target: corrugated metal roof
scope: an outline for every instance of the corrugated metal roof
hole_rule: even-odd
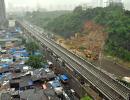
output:
[[[0,100],[11,100],[11,95],[8,93],[0,93]]]
[[[21,93],[20,92],[20,97],[21,99],[32,100],[48,100],[47,96],[45,95],[43,90],[37,89],[29,89],[31,90],[27,90]]]

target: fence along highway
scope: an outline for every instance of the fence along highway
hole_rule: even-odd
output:
[[[57,44],[52,40],[46,37],[46,35],[42,34],[41,29],[40,32],[37,28],[31,27],[30,28],[30,24],[26,23],[19,22],[23,28],[27,30],[30,34],[31,35],[40,42],[41,42],[41,44],[45,45],[49,48],[56,54],[59,56],[74,69],[86,79],[95,87],[106,97],[110,100],[129,100],[128,97],[129,92],[130,94],[130,89],[129,89],[121,84],[116,80],[112,78],[108,75],[90,63],[75,55],[69,51]]]

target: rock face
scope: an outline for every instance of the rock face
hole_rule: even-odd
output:
[[[5,4],[4,0],[0,0],[0,29],[2,27],[6,20],[6,15],[5,8]]]

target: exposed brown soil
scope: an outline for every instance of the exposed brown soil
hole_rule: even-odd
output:
[[[56,41],[59,43],[66,48],[67,48],[72,51],[78,54],[84,56],[82,57],[86,57],[90,59],[97,60],[98,60],[99,56],[99,55],[104,44],[105,39],[106,41],[107,33],[103,32],[103,28],[104,29],[102,26],[98,25],[91,21],[89,21],[85,23],[84,27],[84,31],[82,35],[78,33],[76,33],[75,37],[71,37],[71,39],[65,40],[62,38],[61,40],[61,38]]]
[[[90,61],[97,65],[97,67],[100,67],[110,73],[118,77],[121,76],[121,77],[126,76],[130,76],[130,69],[127,67],[126,67],[128,64],[124,67],[124,66],[126,63],[124,65],[124,62],[119,64],[119,62],[118,61],[115,65],[115,61],[111,59],[112,60],[108,59],[107,60],[107,56],[104,56],[102,52],[103,47],[108,34],[104,32],[104,27],[96,24],[95,23],[91,21],[87,21],[84,26],[84,31],[82,35],[80,33],[76,33],[75,37],[71,37],[71,39],[64,40],[66,39],[62,38],[64,37],[56,36],[56,42],[72,52]],[[101,60],[101,64],[100,62]],[[103,55],[100,55],[101,54]],[[102,59],[99,59],[100,58]]]

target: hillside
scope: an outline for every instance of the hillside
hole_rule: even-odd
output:
[[[46,11],[42,12],[38,11],[33,11],[35,12],[27,12],[25,16],[24,17],[24,18],[34,24],[39,26],[43,28],[47,23],[60,16],[66,14],[70,13],[70,11]]]
[[[97,29],[97,27],[93,27],[90,32],[89,28],[91,28],[92,27],[87,27],[85,28],[86,23],[90,21],[90,22],[94,22],[94,25],[98,24],[99,30],[103,31],[100,33],[105,33],[109,34],[105,36],[105,39],[107,40],[102,39],[105,43],[105,45],[103,49],[106,53],[112,56],[117,57],[125,61],[130,61],[130,44],[129,46],[130,40],[130,12],[123,9],[123,7],[115,5],[110,5],[109,7],[103,8],[98,8],[88,9],[84,11],[83,11],[81,7],[77,7],[72,13],[66,14],[56,18],[48,23],[45,27],[46,29],[64,37],[64,38],[69,39],[72,37],[74,37],[76,33],[80,34],[81,36],[85,34],[88,34],[87,38],[84,37],[85,40],[88,39],[89,39],[89,43],[88,40],[87,40],[88,44],[92,46],[90,49],[95,47],[95,45],[98,45],[98,39],[95,37],[94,36],[95,35],[99,34],[99,39],[102,38]],[[98,49],[99,52],[100,50],[103,45],[100,45],[100,47]],[[93,41],[91,45],[91,40],[94,41],[92,40],[96,41],[94,43]],[[84,48],[89,48],[86,43],[86,47]],[[94,33],[94,35],[93,34],[89,34],[92,33]],[[77,45],[76,43],[75,41],[75,45]],[[80,43],[82,44],[81,40]],[[78,41],[77,38],[76,41]],[[92,24],[91,26],[93,26]]]
[[[57,42],[58,43],[71,51],[85,58],[86,57],[90,59],[91,60],[97,60],[99,57],[100,52],[102,47],[103,46],[107,36],[107,33],[103,32],[103,27],[99,25],[98,25],[91,21],[87,21],[85,24],[84,29],[84,31],[90,31],[86,34],[82,34],[82,36],[80,33],[76,33],[76,35],[75,36],[70,38],[71,39],[64,39],[60,37],[55,38],[58,40],[56,40]]]
[[[38,12],[28,13],[26,17],[26,18],[35,24],[64,38],[66,46],[67,44],[70,49],[69,44],[71,43],[77,51],[81,51],[86,54],[88,51],[91,55],[91,51],[95,56],[96,54],[98,59],[99,55],[100,51],[101,53],[101,48],[108,55],[122,59],[124,61],[130,61],[130,15],[130,11],[125,11],[122,6],[115,5],[111,5],[105,8],[100,8],[100,7],[88,9],[83,11],[81,6],[77,7],[72,12],[68,11],[50,12],[43,12],[45,13]],[[81,45],[77,46],[79,42]]]

